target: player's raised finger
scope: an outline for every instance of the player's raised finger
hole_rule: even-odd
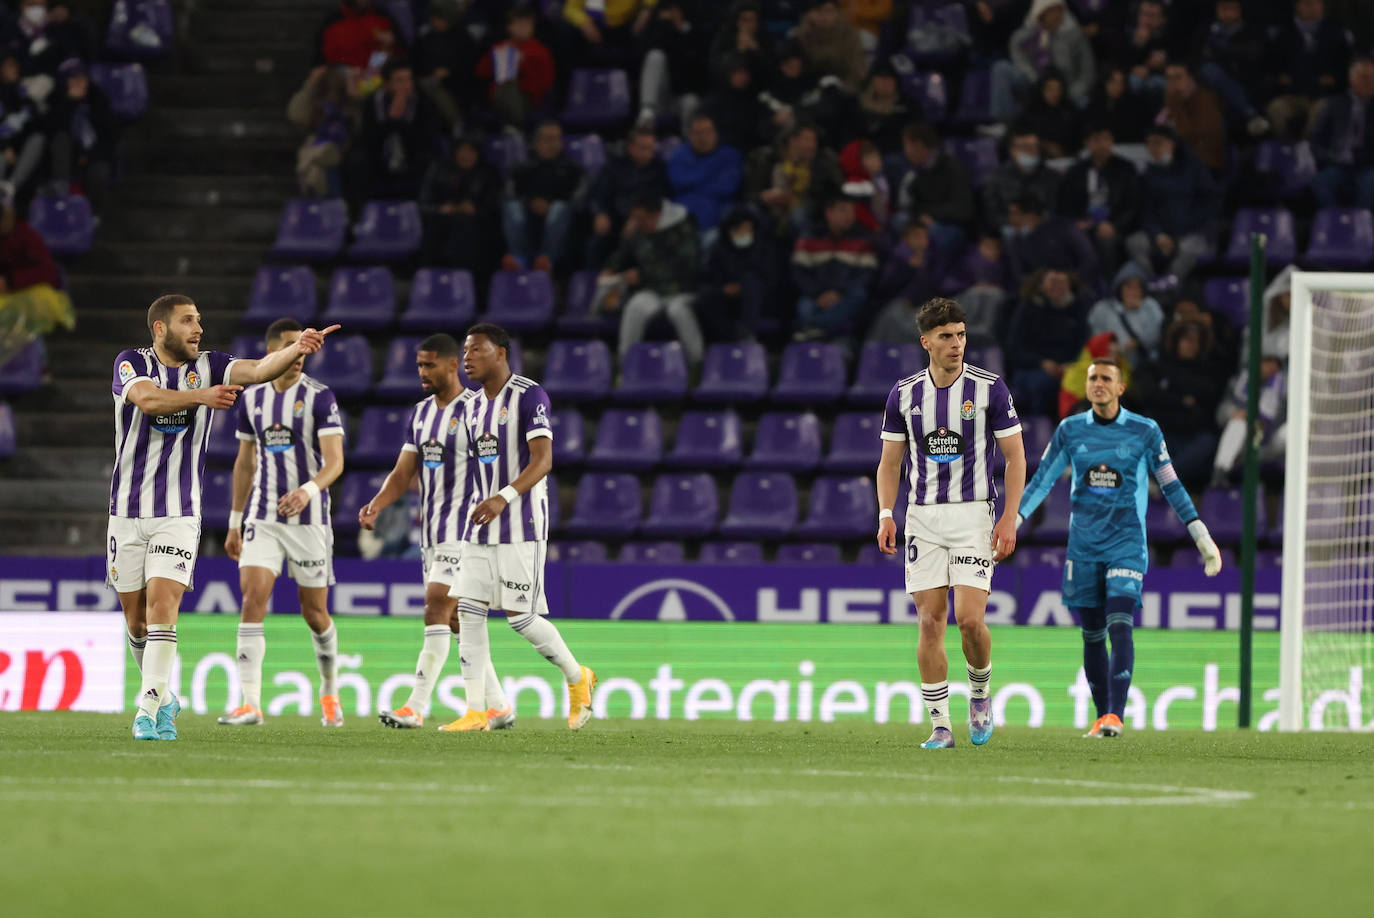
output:
[[[341,324],[335,324],[319,331],[319,335],[322,337],[326,336],[341,328]]]

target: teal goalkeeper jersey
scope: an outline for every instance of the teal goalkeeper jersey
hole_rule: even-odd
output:
[[[1138,559],[1143,570],[1148,558],[1145,525],[1149,475],[1153,475],[1171,506],[1185,525],[1199,517],[1188,493],[1175,474],[1161,430],[1153,420],[1122,408],[1112,423],[1096,422],[1091,410],[1068,417],[1058,425],[1036,471],[1023,493],[1018,513],[1028,518],[1048,495],[1067,465],[1070,469],[1071,519],[1067,555],[1072,560],[1099,562]]]

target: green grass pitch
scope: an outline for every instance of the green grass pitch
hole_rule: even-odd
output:
[[[985,747],[932,752],[916,749],[926,730],[900,725],[595,721],[578,735],[554,722],[524,722],[508,733],[467,735],[391,730],[359,718],[332,732],[293,716],[252,728],[217,727],[209,717],[182,716],[179,743],[136,743],[128,738],[128,716],[64,714],[0,714],[0,914],[8,916],[456,915],[460,916],[985,915],[1224,916],[1366,914],[1374,897],[1371,861],[1374,785],[1369,736],[1131,733],[1119,741],[1089,741],[1065,730],[1004,729]]]

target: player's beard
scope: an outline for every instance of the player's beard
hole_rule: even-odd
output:
[[[164,339],[163,346],[174,358],[180,361],[187,362],[195,360],[198,355],[198,346],[195,353],[192,353],[192,348],[186,339],[168,330]]]

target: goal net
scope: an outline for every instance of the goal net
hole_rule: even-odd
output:
[[[1320,729],[1363,730],[1374,728],[1374,274],[1293,273],[1284,505],[1282,622],[1279,725],[1283,730]]]

